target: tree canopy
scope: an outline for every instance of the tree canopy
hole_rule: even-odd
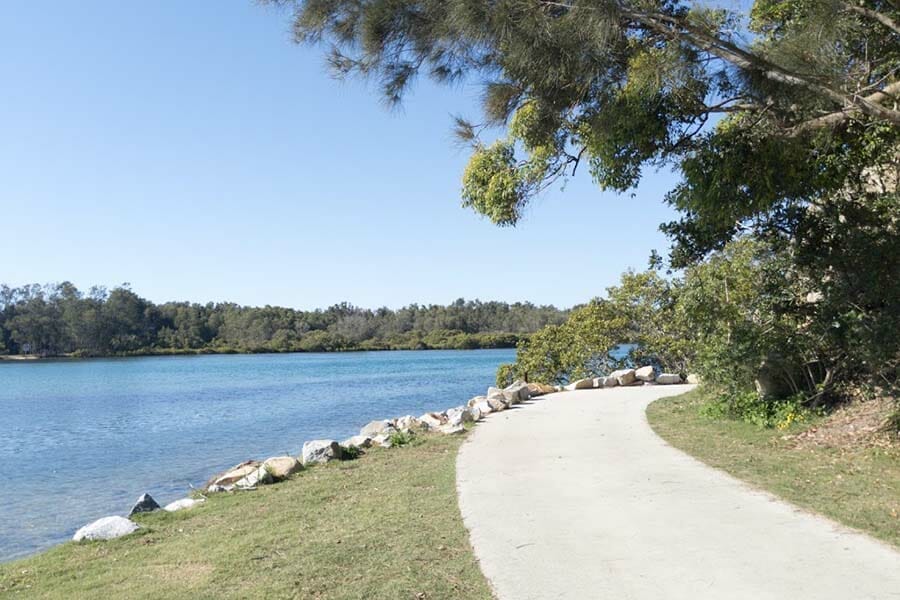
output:
[[[721,246],[748,227],[781,225],[797,207],[861,180],[865,170],[896,163],[900,84],[900,11],[895,0],[757,0],[748,13],[679,0],[505,0],[485,2],[466,0],[274,0],[294,8],[294,30],[297,41],[328,44],[330,64],[339,75],[358,74],[376,80],[387,102],[398,103],[417,76],[424,74],[444,83],[476,78],[484,83],[483,115],[478,123],[457,119],[458,134],[473,144],[473,154],[463,176],[462,202],[500,225],[515,225],[531,198],[554,181],[573,174],[582,163],[601,187],[625,192],[637,186],[645,166],[676,165],[685,179],[667,198],[684,217],[664,227],[677,245],[672,257],[678,267]],[[490,143],[481,143],[479,133],[491,125],[505,128],[505,135]]]

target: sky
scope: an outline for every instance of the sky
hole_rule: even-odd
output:
[[[661,200],[677,179],[671,172],[648,173],[634,196],[601,192],[585,172],[539,197],[517,228],[500,228],[460,205],[460,179],[468,154],[453,141],[451,115],[478,116],[478,82],[447,88],[420,79],[399,110],[386,109],[372,85],[360,80],[337,81],[330,77],[321,50],[292,43],[289,13],[248,0],[25,2],[0,2],[0,282],[15,285],[69,280],[81,288],[125,283],[150,300],[222,301],[312,309],[344,301],[366,307],[453,302],[456,298],[530,302],[568,307],[604,293],[626,268],[645,269],[652,248],[664,253],[669,245],[657,226],[677,216]]]

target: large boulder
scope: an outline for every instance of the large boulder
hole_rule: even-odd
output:
[[[634,369],[621,369],[611,373],[610,376],[616,378],[618,385],[622,386],[633,385],[637,380]]]
[[[301,470],[302,466],[298,460],[290,456],[279,456],[266,459],[262,465],[276,481],[285,479],[294,473]]]
[[[610,388],[618,386],[619,384],[618,378],[612,375],[607,376],[602,378],[603,380],[603,387]]]
[[[530,397],[537,396],[554,393],[556,390],[554,387],[546,384],[538,383],[527,383]]]
[[[364,426],[360,431],[360,435],[371,437],[384,433],[390,434],[396,431],[394,424],[388,420],[375,420]]]
[[[635,370],[635,377],[639,380],[645,382],[653,382],[655,379],[655,372],[653,366],[645,366]]]
[[[476,396],[472,398],[467,402],[467,406],[472,407],[477,405],[488,398],[485,396]]]
[[[373,439],[367,436],[361,435],[355,435],[341,442],[341,446],[348,448],[352,448],[363,449],[368,448],[373,444]]]
[[[671,384],[680,384],[683,380],[679,374],[665,373],[661,373],[656,379],[656,383],[664,385]]]
[[[564,387],[568,391],[586,389],[590,389],[594,387],[594,382],[593,378],[584,378],[576,381]]]
[[[232,490],[237,482],[243,479],[257,470],[260,465],[258,461],[251,460],[239,464],[224,472],[214,476],[208,481],[205,487],[209,492],[226,491]]]
[[[701,383],[701,379],[700,375],[696,374],[688,374],[687,377],[686,382],[690,384],[697,384]]]
[[[419,417],[418,420],[423,423],[429,428],[436,429],[447,422],[447,416],[442,413],[429,412],[431,413],[426,413]]]
[[[340,445],[335,440],[312,440],[304,443],[301,456],[303,465],[305,466],[310,464],[325,463],[342,458],[342,451]]]
[[[499,412],[504,410],[508,407],[506,403],[503,399],[495,397],[489,397],[486,401],[490,408],[492,412]]]
[[[205,499],[201,498],[196,499],[192,498],[185,498],[171,502],[162,508],[168,512],[175,512],[179,510],[188,509],[205,501]]]
[[[473,406],[466,409],[470,416],[473,422],[481,420],[482,416],[481,410],[477,406]]]
[[[512,405],[530,399],[530,390],[526,382],[518,380],[504,389],[503,392],[504,396],[509,400]]]
[[[502,390],[499,388],[492,386],[488,388],[486,395],[488,398],[499,395],[502,395]]]
[[[466,407],[459,407],[451,408],[446,411],[447,420],[446,425],[450,425],[452,426],[465,424],[473,421],[472,415]]]
[[[109,516],[97,520],[77,530],[72,539],[77,542],[84,540],[108,540],[124,536],[132,533],[141,528],[132,521],[124,517],[118,516]]]
[[[487,415],[494,411],[489,401],[485,399],[476,404],[473,408],[473,410],[478,410],[482,418]]]
[[[150,494],[145,493],[140,496],[132,507],[128,515],[130,517],[139,513],[156,511],[160,509],[160,506]]]

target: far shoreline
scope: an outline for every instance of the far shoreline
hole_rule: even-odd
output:
[[[410,352],[455,351],[503,350],[515,350],[517,345],[504,345],[499,346],[464,348],[438,347],[414,348],[352,348],[333,350],[287,350],[283,351],[265,350],[212,350],[208,349],[188,350],[166,350],[139,352],[123,354],[87,355],[68,354],[43,356],[35,355],[0,355],[0,363],[33,363],[94,360],[99,359],[119,359],[153,357],[240,355],[278,355],[301,354],[345,354],[371,352]]]

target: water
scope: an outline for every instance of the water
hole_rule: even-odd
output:
[[[200,485],[215,472],[250,458],[260,458],[285,453],[297,456],[305,440],[322,438],[345,439],[370,420],[441,410],[463,403],[493,383],[496,366],[514,359],[514,350],[384,352],[329,354],[233,355],[0,363],[0,561],[24,556],[70,538],[76,528],[101,516],[126,513],[139,494],[148,491],[162,504],[187,495],[191,485]]]

